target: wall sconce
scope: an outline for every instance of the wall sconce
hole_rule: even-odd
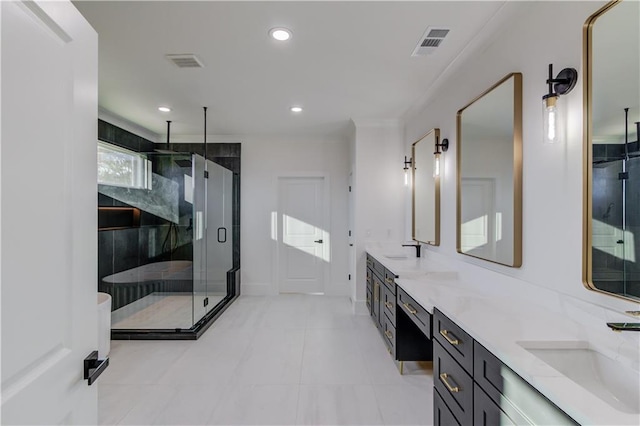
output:
[[[578,75],[576,69],[572,68],[565,68],[553,79],[553,65],[549,63],[549,76],[547,81],[549,93],[543,96],[543,126],[544,142],[549,143],[555,143],[561,141],[563,121],[558,109],[557,104],[559,96],[569,93],[576,85]]]
[[[412,160],[410,157],[408,160],[407,156],[405,156],[404,163],[404,169],[403,167],[404,173],[404,182],[405,186],[408,186],[408,172],[410,168],[412,165]]]
[[[441,175],[441,153],[447,151],[449,146],[449,142],[446,138],[442,140],[440,144],[436,138],[434,157],[433,170],[433,177],[436,178]],[[441,147],[442,151],[439,151]]]

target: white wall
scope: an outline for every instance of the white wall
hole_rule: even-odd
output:
[[[351,146],[354,202],[354,236],[356,267],[356,274],[352,284],[352,301],[355,313],[365,313],[366,283],[366,263],[365,254],[366,244],[370,242],[391,242],[399,244],[405,239],[403,227],[403,206],[405,202],[405,193],[403,169],[402,130],[397,120],[355,120],[355,136],[352,135],[350,142]]]
[[[619,311],[636,308],[635,304],[587,290],[582,285],[582,149],[582,27],[586,19],[606,2],[590,2],[525,2],[509,9],[514,13],[497,32],[500,36],[456,66],[423,106],[405,118],[404,152],[409,154],[411,144],[432,127],[440,128],[442,137],[450,140],[450,150],[443,155],[445,164],[442,184],[441,247],[427,247],[426,257],[443,255],[472,276],[492,276],[481,271],[491,270],[506,276],[515,289],[523,281]],[[523,264],[521,268],[509,268],[456,254],[456,114],[458,110],[510,72],[523,72]],[[581,79],[574,90],[560,99],[566,105],[568,133],[566,143],[546,146],[542,141],[542,115],[541,98],[546,92],[546,81],[549,63],[553,63],[556,73],[565,67],[575,67]],[[480,284],[490,289],[493,282],[480,280]],[[410,224],[405,223],[405,232],[410,236]]]
[[[331,251],[330,274],[324,294],[333,295],[349,295],[348,272],[348,249],[347,206],[349,159],[349,144],[345,138],[306,138],[284,137],[244,136],[240,138],[242,142],[241,187],[241,290],[242,294],[278,294],[278,286],[274,279],[274,262],[276,251],[276,243],[271,237],[271,212],[276,212],[278,204],[277,180],[279,176],[326,176],[325,185],[330,185],[330,209],[331,213],[329,230],[331,237]]]

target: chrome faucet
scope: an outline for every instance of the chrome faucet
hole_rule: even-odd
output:
[[[615,332],[630,331],[636,331],[636,332],[640,331],[640,323],[607,323],[605,324]]]
[[[416,249],[416,257],[419,258],[421,257],[421,245],[420,243],[417,243],[413,244],[403,244],[402,247],[415,247]]]

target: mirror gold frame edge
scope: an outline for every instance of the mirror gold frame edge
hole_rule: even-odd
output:
[[[587,19],[583,27],[583,67],[585,71],[583,87],[583,204],[583,271],[582,278],[583,284],[587,289],[613,297],[637,303],[637,299],[598,289],[593,283],[592,278],[592,179],[592,166],[593,156],[591,140],[592,136],[592,56],[592,32],[593,26],[599,17],[621,2],[623,0],[612,0],[600,8]]]
[[[522,179],[523,157],[522,153],[523,99],[522,73],[515,72],[507,75],[458,111],[456,118],[456,136],[457,140],[456,159],[457,172],[456,195],[456,249],[458,253],[486,261],[510,267],[520,267],[522,263]],[[499,262],[462,252],[461,246],[461,150],[462,143],[461,138],[462,113],[467,108],[512,77],[514,78],[514,126],[513,130],[514,148],[514,176],[513,180],[514,194],[514,246],[513,265]]]
[[[415,180],[415,145],[421,141],[432,133],[435,133],[436,144],[440,143],[440,128],[433,128],[412,144],[412,157],[413,161],[412,168],[412,177],[413,181],[412,192],[412,240],[417,242],[434,246],[440,246],[440,195],[441,181],[440,176],[434,178],[435,190],[435,241],[420,241],[415,238]]]

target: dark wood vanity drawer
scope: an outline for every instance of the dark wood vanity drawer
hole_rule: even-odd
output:
[[[473,420],[473,379],[443,347],[436,341],[433,346],[434,354],[433,369],[434,373],[433,377],[435,388],[458,421],[463,425],[471,425]]]
[[[384,308],[384,312],[394,326],[396,325],[396,296],[391,292],[386,285],[383,290],[383,294],[382,305]]]
[[[383,306],[381,302],[382,294],[384,286],[375,274],[372,279],[373,283],[372,294],[372,315],[375,323],[377,327],[381,330],[383,312],[380,308]]]
[[[390,271],[386,269],[385,270],[384,282],[387,287],[392,293],[394,296],[396,293],[396,287],[395,280],[396,276]]]
[[[502,372],[503,365],[501,361],[479,343],[474,340],[474,379],[486,392],[491,399],[496,403],[500,403],[500,396],[503,392],[504,382]]]
[[[379,262],[372,256],[368,254],[367,255],[367,266],[372,269],[372,271],[380,276],[380,277],[384,282],[385,274],[385,269],[383,265]]]
[[[401,287],[397,287],[397,301],[398,307],[404,311],[408,316],[430,340],[432,336],[432,315],[405,292]]]
[[[515,421],[500,409],[500,408],[476,383],[474,386],[474,399],[473,422],[473,426],[493,426],[498,425],[503,426],[513,426],[523,424],[527,424],[522,417],[518,419],[521,422]]]
[[[444,402],[440,396],[437,391],[434,390],[433,397],[434,395],[434,426],[462,426],[451,412]]]
[[[434,309],[433,324],[433,334],[435,338],[458,362],[469,374],[473,375],[473,339],[461,328],[443,314],[438,309]]]
[[[389,319],[386,315],[383,315],[383,332],[385,343],[386,343],[390,353],[395,361],[396,358],[396,329],[393,323]]]

